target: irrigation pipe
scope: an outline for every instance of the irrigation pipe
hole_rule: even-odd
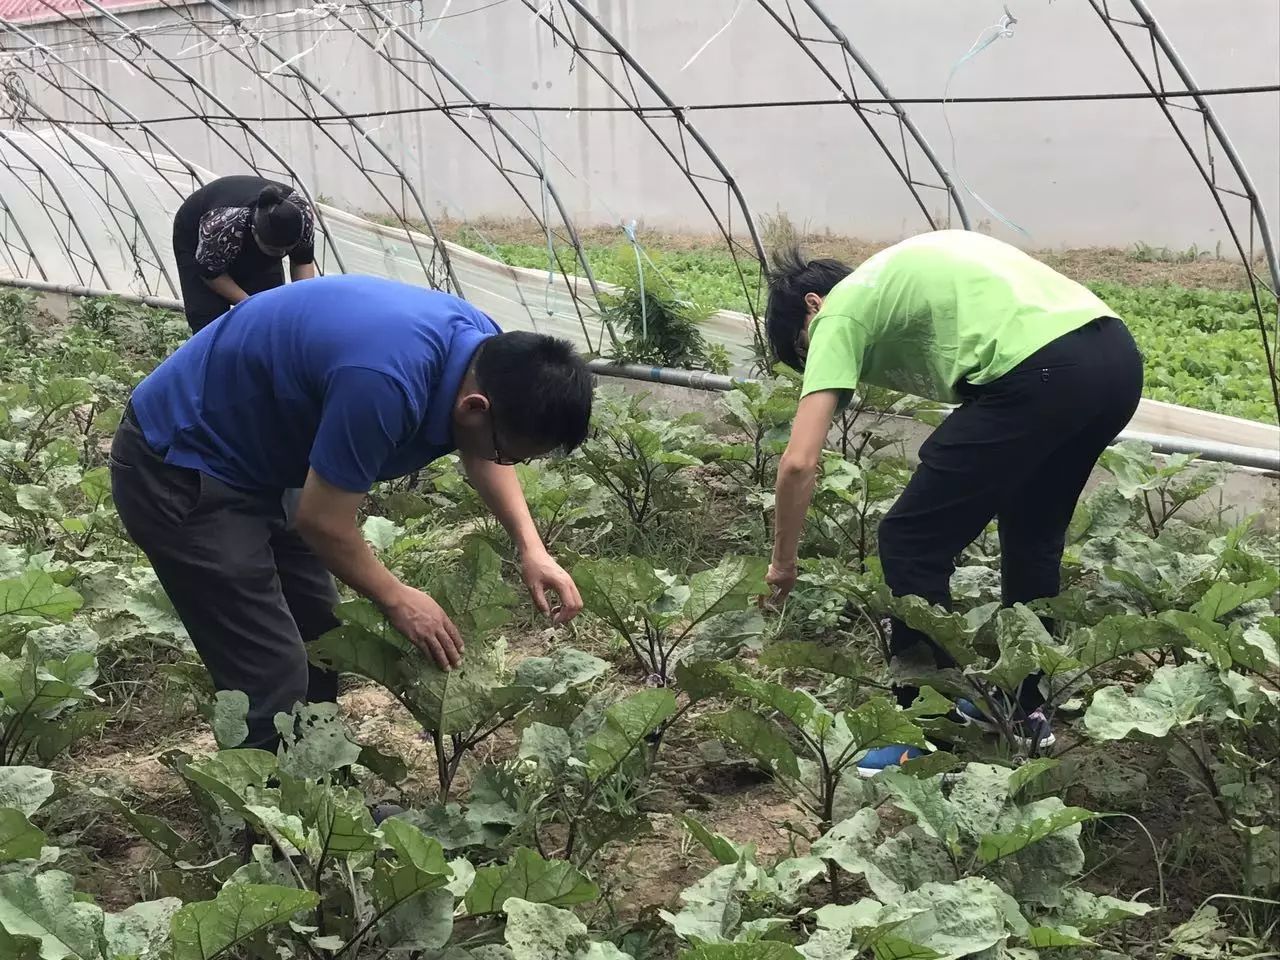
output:
[[[1195,454],[1202,460],[1223,462],[1280,474],[1280,448],[1272,449],[1126,430],[1116,438],[1120,441],[1133,440],[1145,442],[1160,454]],[[632,364],[619,364],[597,359],[589,361],[589,367],[600,376],[641,381],[713,392],[727,392],[740,383],[751,382],[750,378],[739,378],[707,372]],[[119,292],[76,284],[67,284],[23,278],[0,277],[0,285],[29,289],[39,292],[82,297],[113,297],[131,303],[182,312],[183,304],[176,299]]]

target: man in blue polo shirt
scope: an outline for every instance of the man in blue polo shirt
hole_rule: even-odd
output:
[[[337,676],[309,665],[304,644],[337,625],[332,610],[338,599],[332,574],[379,605],[393,625],[444,670],[460,664],[464,638],[431,596],[398,580],[373,554],[358,528],[358,509],[374,482],[409,474],[456,449],[472,484],[518,546],[525,581],[539,609],[552,615],[548,589],[560,598],[554,621],[564,623],[581,611],[581,600],[573,581],[549,554],[536,532],[512,464],[579,445],[587,436],[592,394],[591,374],[567,342],[526,332],[503,333],[486,315],[456,297],[387,280],[338,275],[277,288],[251,297],[197,333],[137,387],[111,450],[112,493],[126,530],[150,560],[218,688],[244,691],[250,699],[248,746],[274,747],[273,716],[300,701],[336,700]],[[290,523],[281,504],[285,490],[302,488]]]

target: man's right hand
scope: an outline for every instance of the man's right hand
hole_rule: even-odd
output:
[[[431,657],[442,670],[448,671],[461,664],[464,645],[458,630],[438,603],[426,593],[403,584],[390,602],[384,605],[384,611],[390,623],[425,654]]]

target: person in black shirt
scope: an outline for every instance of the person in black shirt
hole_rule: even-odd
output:
[[[314,278],[314,217],[308,202],[290,186],[255,176],[229,176],[212,181],[190,195],[179,208],[174,220],[173,244],[187,319],[194,333],[252,294],[284,285],[282,258],[289,256],[292,281]]]

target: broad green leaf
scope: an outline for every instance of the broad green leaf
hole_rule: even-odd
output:
[[[747,608],[732,610],[705,618],[687,634],[688,645],[682,650],[679,659],[724,661],[744,648],[756,649],[765,630],[765,620],[762,612],[756,605]]]
[[[377,942],[381,948],[398,954],[437,957],[435,952],[447,944],[453,932],[454,896],[443,889],[420,892],[406,900],[379,921],[377,928]],[[442,960],[450,960],[447,954]]]
[[[852,679],[865,679],[868,674],[868,666],[856,656],[836,648],[808,641],[791,641],[772,644],[760,654],[759,663],[767,668],[809,669],[834,676]]]
[[[0,925],[0,956],[10,960],[40,960],[41,954],[41,941],[33,937],[21,936],[12,936]]]
[[[491,840],[483,825],[466,816],[457,803],[440,804],[436,803],[398,815],[393,819],[403,819],[419,828],[427,835],[437,840],[446,851],[485,845]]]
[[[14,808],[26,816],[34,814],[54,793],[53,773],[46,768],[27,766],[0,766],[0,807]]]
[[[731,685],[730,678],[721,670],[719,662],[683,660],[675,667],[675,678],[677,687],[687,695],[691,701],[698,701],[714,697],[724,697],[730,693]]]
[[[502,560],[490,545],[477,538],[466,541],[459,569],[437,580],[431,592],[467,640],[472,641],[477,634],[487,633],[506,622],[517,600],[515,592],[502,578]]]
[[[58,660],[64,660],[76,654],[97,654],[103,642],[97,632],[79,620],[71,623],[59,623],[30,630],[26,634],[28,640],[32,641],[41,653],[42,657]]]
[[[38,858],[47,838],[43,832],[31,824],[23,813],[11,807],[0,807],[0,864],[18,860]]]
[[[1188,663],[1180,666],[1165,666],[1157,669],[1151,681],[1136,696],[1128,696],[1121,687],[1106,687],[1096,693],[1085,713],[1084,727],[1091,737],[1102,740],[1120,740],[1135,732],[1162,738],[1174,728],[1218,716],[1229,706],[1225,690],[1209,667],[1198,663]]]
[[[1132,515],[1132,504],[1115,485],[1103,484],[1078,503],[1067,532],[1068,543],[1078,543],[1086,539],[1111,538],[1124,529]]]
[[[172,603],[158,582],[150,581],[131,588],[122,605],[124,610],[138,620],[145,632],[154,636],[173,637],[181,642],[188,640],[188,634]]]
[[[438,842],[404,820],[392,817],[381,826],[386,842],[396,853],[395,861],[381,857],[375,865],[372,886],[375,901],[384,913],[394,910],[399,914],[412,912],[418,907],[427,906],[433,910],[433,921],[423,929],[404,916],[400,916],[396,924],[395,942],[402,945],[409,940],[416,942],[433,939],[443,930],[445,939],[433,946],[442,946],[450,931],[454,899],[452,894],[447,894],[448,907],[443,911],[449,922],[446,926],[434,913],[442,909],[441,898],[423,896],[430,891],[437,891],[447,885],[453,873]],[[385,945],[388,938],[380,937]]]
[[[692,837],[696,840],[722,865],[734,864],[745,855],[750,859],[754,857],[755,845],[740,846],[729,839],[711,830],[693,816],[683,816],[681,821]]]
[[[812,856],[830,859],[848,873],[862,876],[873,893],[881,899],[887,900],[903,895],[904,888],[884,873],[876,855],[879,845],[880,818],[874,809],[866,808],[859,811],[851,818],[836,825],[812,845],[810,852]]]
[[[607,673],[612,668],[609,663],[590,654],[571,648],[558,648],[551,656],[527,658],[515,667],[515,684],[532,689],[544,696],[560,696],[573,687],[587,683]]]
[[[467,912],[473,915],[500,913],[509,899],[560,906],[568,906],[593,900],[599,895],[599,889],[570,863],[558,860],[545,860],[535,852],[526,848],[518,848],[509,863],[478,868],[465,900]]]
[[[60,714],[54,718],[31,721],[27,724],[27,732],[34,736],[37,756],[42,763],[49,763],[77,740],[96,735],[110,717],[105,711],[81,709],[71,714]]]
[[[758,884],[761,892],[769,894],[788,906],[793,905],[798,897],[812,881],[826,872],[826,866],[823,860],[815,856],[806,856],[785,859],[776,864]],[[743,929],[748,929],[749,923]]]
[[[1280,618],[1273,617],[1264,619],[1264,624],[1274,624],[1270,630],[1263,625],[1248,626],[1240,623],[1231,624],[1227,636],[1228,649],[1233,662],[1265,675],[1270,672],[1280,670],[1280,630],[1274,625],[1280,625]]]
[[[730,942],[739,931],[742,918],[742,896],[755,889],[764,872],[749,859],[743,858],[736,863],[717,867],[697,882],[680,893],[680,899],[684,905],[677,915],[661,910],[660,917],[669,924],[678,937],[692,942],[717,943]]]
[[[281,848],[289,852],[290,857],[295,855],[289,848],[315,861],[320,857],[320,849],[318,843],[310,843],[308,831],[301,817],[272,804],[246,803],[243,807],[243,815],[248,822],[260,832],[273,838]]]
[[[1169,624],[1183,638],[1179,645],[1192,647],[1207,653],[1218,668],[1224,670],[1228,669],[1232,663],[1227,628],[1223,625],[1190,612],[1179,610],[1166,610],[1157,615],[1159,622]]]
[[[28,937],[38,940],[40,944],[38,956],[43,960],[62,960],[66,958],[98,958],[98,944],[103,935],[104,916],[102,910],[94,904],[79,901],[74,890],[74,879],[68,874],[54,869],[33,875],[17,872],[0,874],[0,927],[13,937]]]
[[[949,798],[956,823],[962,834],[972,839],[977,839],[995,828],[1009,798],[1011,771],[1007,768],[989,764],[969,763],[957,778]]]
[[[172,940],[173,960],[208,960],[225,955],[259,931],[285,923],[300,911],[314,908],[320,899],[314,892],[273,885],[238,884],[222,888],[214,900],[190,903],[181,908],[172,919]]]
[[[941,778],[921,780],[891,769],[879,775],[878,780],[888,789],[892,804],[916,817],[916,822],[925,833],[951,847],[955,847],[959,837],[959,830],[954,809],[943,793]]]
[[[586,938],[587,928],[573,913],[546,903],[534,903],[511,897],[505,906],[508,916],[505,932],[505,940],[514,960],[579,960],[579,952]]]
[[[313,788],[318,795],[312,826],[320,849],[331,855],[342,857],[374,851],[378,847],[377,830],[361,791],[354,788],[345,790],[316,784]]]
[[[1036,926],[1031,928],[1023,938],[1028,945],[1035,948],[1049,948],[1087,946],[1096,946],[1094,941],[1082,936],[1071,927]]]
[[[1073,885],[1063,891],[1064,901],[1055,911],[1055,925],[1068,924],[1086,936],[1094,934],[1123,921],[1144,916],[1158,908],[1152,905],[1132,900],[1121,900],[1113,897],[1093,894]]]
[[[1217,620],[1231,613],[1244,604],[1256,599],[1268,597],[1276,591],[1278,578],[1274,577],[1243,583],[1220,581],[1213,583],[1202,597],[1191,608],[1190,613],[1209,620]]]
[[[826,904],[813,912],[817,926],[803,946],[802,953],[805,960],[845,960],[858,954],[849,950],[857,931],[856,947],[860,949],[883,936],[886,931],[876,928],[875,919],[883,905],[869,898],[863,898],[852,904]]]
[[[387,518],[379,516],[369,516],[361,527],[363,538],[378,551],[386,551],[392,547],[397,537],[403,532],[403,528]]]
[[[59,620],[68,619],[83,603],[81,596],[74,591],[60,585],[46,572],[33,569],[16,578],[0,581],[0,615],[25,616],[39,616]]]
[[[339,672],[357,673],[374,681],[398,694],[410,685],[412,677],[409,667],[412,662],[406,656],[411,645],[389,628],[370,629],[358,623],[349,623],[328,632],[307,645],[307,653],[312,662]],[[339,608],[340,615],[347,604]]]
[[[266,751],[251,749],[227,750],[191,761],[182,772],[186,778],[210,794],[220,798],[238,812],[243,810],[247,787],[262,788],[277,770],[277,758]]]
[[[919,779],[926,779],[951,773],[964,764],[961,760],[953,754],[948,753],[938,750],[909,760],[899,766],[899,771],[907,775]]]
[[[705,944],[683,952],[679,956],[679,960],[806,960],[794,947],[784,943],[767,941],[761,941],[754,943],[720,944]]]
[[[170,897],[136,904],[119,913],[104,915],[104,925],[105,959],[112,960],[137,957],[141,960],[161,956],[169,942],[172,919],[183,905],[180,899]]]
[[[572,754],[573,748],[568,732],[561,728],[534,721],[522,733],[518,755],[520,759],[531,760],[535,763],[540,774],[551,779],[560,775]]]
[[[400,784],[408,775],[408,770],[403,759],[396,755],[382,752],[376,746],[365,744],[360,746],[357,762],[388,784]]]
[[[640,607],[640,613],[659,597],[666,586],[656,575],[650,563],[638,557],[628,557],[620,560],[590,560],[581,562],[574,567],[572,574],[582,596],[585,608],[605,621],[623,636],[630,636],[634,628],[632,621]]]
[[[34,399],[41,409],[53,416],[74,407],[92,402],[94,398],[94,391],[89,381],[81,378],[60,377],[48,381],[39,390]]]
[[[1009,937],[1025,935],[1030,927],[1022,917],[1016,901],[995,884],[984,878],[971,876],[954,883],[928,883],[887,905],[877,919],[882,924],[902,918],[903,922],[893,930],[893,938],[936,951],[942,959],[952,960],[980,953],[1006,941]]]
[[[728,679],[731,692],[749,698],[760,705],[776,710],[802,730],[807,730],[814,718],[822,709],[812,695],[785,685],[757,679],[741,672],[731,665],[721,664],[718,671]]]
[[[950,579],[950,593],[953,598],[982,601],[989,601],[999,599],[1001,592],[999,571],[986,566],[973,564],[957,567]]]
[[[973,640],[980,624],[962,615],[931,604],[916,595],[892,599],[891,611],[910,627],[924,633],[945,650],[961,667],[973,664],[978,658],[973,648]]]
[[[920,719],[940,717],[944,716],[954,708],[954,702],[928,685],[922,687],[909,708],[903,712],[913,719]]]
[[[762,558],[726,557],[714,568],[694,574],[689,580],[689,597],[684,606],[683,614],[690,624],[696,624],[710,617],[730,611],[747,608],[767,592],[764,580],[767,564]]]
[[[29,716],[51,713],[90,699],[98,699],[91,689],[98,676],[96,657],[89,653],[76,653],[62,660],[42,660],[33,646],[28,645],[26,657],[12,662],[0,655],[0,695],[7,710]],[[27,739],[32,738],[29,730]]]
[[[1010,796],[1016,796],[1022,789],[1041,777],[1050,770],[1058,766],[1060,761],[1052,758],[1042,757],[1029,760],[1020,765],[1008,777],[1008,791]]]
[[[43,485],[23,484],[15,487],[15,499],[18,506],[23,510],[39,518],[59,519],[67,515],[67,509],[59,500],[53,490]]]
[[[424,873],[445,878],[451,877],[451,869],[445,859],[443,850],[438,842],[407,822],[396,818],[391,818],[382,824],[382,833],[387,844],[396,852],[399,862],[410,865]]]
[[[460,666],[444,672],[431,661],[421,658],[417,679],[412,686],[413,714],[426,730],[446,734],[463,733],[490,716],[495,708],[494,695],[500,685],[501,669],[501,652],[492,641],[473,636],[468,638],[467,648]]]
[[[754,711],[735,707],[721,713],[709,716],[706,721],[722,736],[736,745],[765,768],[781,774],[793,780],[798,780],[800,775],[796,753],[782,729],[773,720]]]
[[[923,731],[913,722],[910,717],[885,697],[876,697],[843,715],[845,724],[859,752],[880,746],[907,744],[923,748],[926,744]]]
[[[929,882],[949,882],[955,878],[955,865],[947,846],[941,841],[930,836],[917,825],[908,825],[881,843],[875,851],[873,857],[875,865],[889,882],[874,885],[869,882],[872,892],[889,902],[906,890],[913,890]]]
[[[79,486],[87,502],[95,508],[108,502],[111,496],[111,483],[109,467],[101,466],[86,471],[82,476]]]
[[[1068,827],[1094,818],[1096,814],[1078,807],[1065,807],[1049,816],[1028,820],[1018,824],[1011,830],[984,835],[979,842],[978,855],[982,861],[988,863],[1013,855],[1024,848]]]
[[[876,940],[872,946],[873,954],[876,960],[938,960],[944,956],[932,949],[908,941],[896,936],[886,935]]]
[[[1036,615],[1024,604],[1016,604],[1013,608],[999,610],[994,619],[995,635],[1000,657],[995,665],[988,670],[974,671],[999,689],[1012,691],[1017,690],[1024,679],[1038,668],[1037,645],[1052,645],[1052,639]]]
[[[216,692],[213,709],[212,724],[215,740],[219,749],[230,749],[238,747],[247,739],[249,732],[246,718],[249,710],[249,698],[245,692],[237,690],[222,690]]]
[[[279,751],[279,769],[284,773],[303,779],[321,779],[335,772],[349,767],[360,759],[362,748],[351,739],[334,703],[315,703],[300,706],[294,713],[279,713],[274,719],[275,728],[280,735],[282,745]]]
[[[584,746],[587,759],[587,775],[592,780],[597,780],[617,769],[627,757],[643,744],[643,740],[676,712],[675,696],[667,689],[650,689],[640,691],[611,706],[606,712],[604,725],[588,739]]]
[[[1069,647],[1072,655],[1084,668],[1093,668],[1140,651],[1180,644],[1175,630],[1169,625],[1158,620],[1129,614],[1108,616],[1094,626],[1071,634]]]

